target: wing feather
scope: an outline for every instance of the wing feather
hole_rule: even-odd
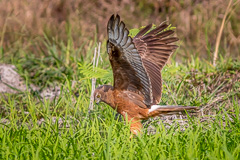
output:
[[[149,24],[149,25],[143,28],[135,37],[136,38],[138,38],[143,35],[147,32],[152,28],[152,24]]]
[[[112,15],[108,23],[107,29],[108,31],[108,38],[107,49],[109,56],[110,62],[113,70],[114,80],[114,89],[132,91],[142,96],[144,100],[144,104],[149,107],[152,102],[152,87],[151,82],[144,66],[143,65],[142,59],[131,37],[128,36],[129,32],[125,27],[125,25],[122,21],[121,23],[119,15],[116,16]]]
[[[164,23],[149,32],[149,29],[150,31],[152,25],[149,25],[140,31],[133,39],[133,41],[136,47],[139,52],[140,57],[141,56],[144,67],[145,67],[150,79],[152,87],[153,100],[152,104],[157,104],[160,102],[162,90],[162,86],[161,71],[164,66],[173,52],[178,46],[170,43],[172,43],[178,41],[178,38],[174,37],[168,37],[174,33],[175,32],[171,30],[163,31],[170,25],[168,25]]]
[[[152,30],[152,24],[150,24],[141,30],[133,39],[128,36],[129,32],[126,28],[124,23],[120,19],[119,15],[116,16],[112,15],[108,23],[108,39],[107,48],[111,65],[113,70],[114,80],[114,89],[132,91],[143,97],[145,105],[149,107],[151,105],[159,103],[160,99],[161,99],[162,87],[161,71],[164,66],[172,53],[178,46],[171,43],[178,41],[178,37],[169,37],[175,32],[171,30],[163,31],[170,26],[164,23]]]

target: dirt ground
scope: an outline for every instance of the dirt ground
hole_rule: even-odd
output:
[[[15,94],[17,93],[26,91],[27,89],[31,91],[39,91],[39,87],[38,87],[34,85],[32,84],[31,83],[29,88],[27,88],[26,83],[22,77],[16,72],[16,68],[14,65],[8,64],[0,64],[0,94],[3,93],[10,93]],[[41,91],[40,94],[41,98],[44,98],[52,100],[60,95],[60,87],[57,86],[53,88],[47,88]]]

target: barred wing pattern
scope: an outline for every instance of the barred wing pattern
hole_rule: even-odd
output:
[[[171,30],[164,31],[169,25],[164,23],[152,30],[151,31],[152,26],[151,24],[147,26],[138,33],[133,39],[128,36],[129,32],[125,27],[125,25],[120,19],[119,15],[116,16],[112,15],[108,23],[108,39],[107,46],[110,62],[113,70],[114,80],[114,87],[115,89],[132,91],[144,97],[144,103],[150,108],[151,105],[157,104],[160,102],[162,90],[162,86],[161,71],[164,66],[172,53],[178,46],[171,43],[178,41],[178,38],[174,37],[168,37],[175,32]]]
[[[108,33],[108,37],[107,48],[111,65],[113,70],[114,80],[114,89],[125,90],[132,91],[141,95],[144,97],[144,102],[146,106],[150,107],[152,100],[152,86],[147,72],[143,65],[142,59],[135,46],[131,37],[129,37],[129,31],[125,28],[125,24],[121,21],[119,15],[116,16],[112,15],[108,23],[107,29]]]
[[[134,37],[133,41],[140,55],[145,69],[149,76],[152,87],[152,91],[153,97],[152,105],[157,104],[160,102],[162,90],[162,86],[161,71],[164,66],[173,52],[178,46],[176,45],[170,44],[179,40],[175,37],[167,37],[174,33],[175,32],[171,30],[163,31],[170,25],[168,25],[164,23],[154,29],[150,31],[151,27],[152,29],[152,24],[151,24],[147,26],[143,29]]]

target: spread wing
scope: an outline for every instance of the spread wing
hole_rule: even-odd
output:
[[[163,24],[154,29],[149,32],[149,31],[152,27],[152,25],[150,24],[144,28],[134,37],[133,41],[137,49],[139,54],[141,57],[144,68],[145,68],[150,80],[152,91],[153,99],[152,104],[158,104],[161,98],[162,86],[161,71],[164,66],[173,52],[178,46],[177,46],[171,43],[178,41],[178,38],[174,37],[168,37],[174,33],[174,31],[170,30],[164,31],[168,26],[167,24]]]
[[[114,87],[115,89],[132,91],[144,97],[144,102],[149,108],[152,101],[152,86],[147,72],[145,68],[141,57],[133,42],[132,38],[128,36],[130,32],[125,28],[125,24],[121,21],[119,15],[116,16],[112,15],[108,23],[107,29],[108,33],[107,51],[108,51],[110,62],[113,70],[114,80]]]

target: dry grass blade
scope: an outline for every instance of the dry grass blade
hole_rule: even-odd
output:
[[[213,65],[216,66],[216,62],[218,55],[218,51],[221,38],[224,26],[226,19],[227,16],[230,10],[230,7],[232,3],[232,0],[230,0],[225,13],[222,21],[220,29],[217,36],[216,44],[213,60]]]
[[[93,110],[93,105],[94,97],[93,92],[94,94],[96,79],[94,78],[92,78],[92,83],[91,94],[89,107],[89,111],[92,110]],[[94,51],[93,64],[93,69],[95,65],[96,56],[97,52],[97,48],[96,47]]]

